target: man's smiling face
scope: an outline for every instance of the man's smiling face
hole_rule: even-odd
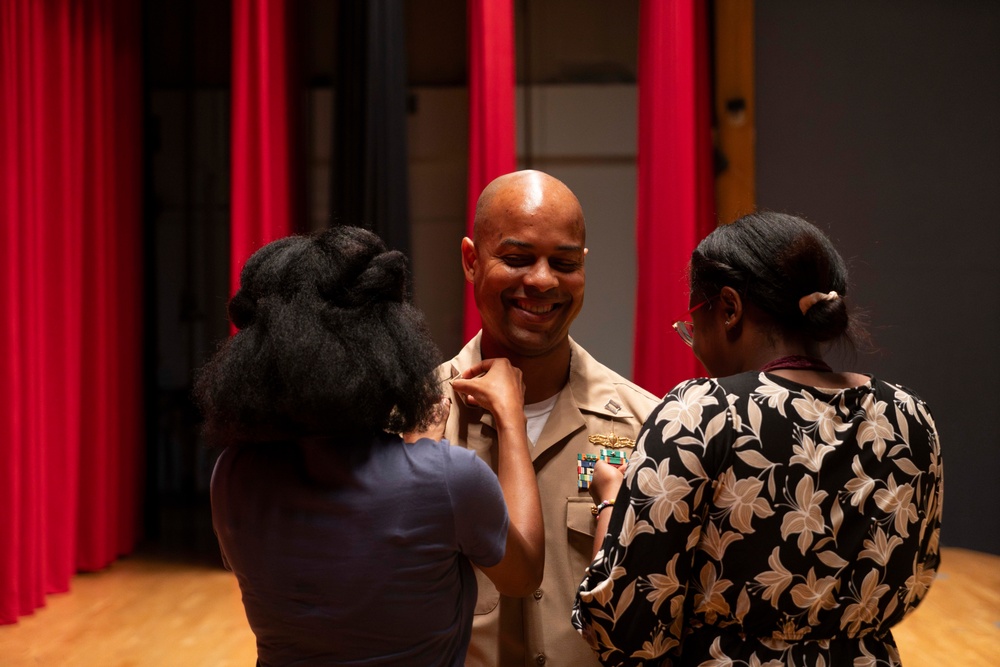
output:
[[[511,354],[528,357],[544,355],[567,341],[570,326],[582,307],[584,292],[585,229],[582,212],[575,196],[556,179],[525,176],[497,193],[478,219],[475,245],[464,249],[466,272],[473,282],[476,301],[483,323],[484,348],[497,347]]]

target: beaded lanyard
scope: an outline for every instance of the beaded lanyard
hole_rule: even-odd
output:
[[[779,369],[806,370],[810,370],[832,372],[832,368],[827,364],[823,360],[803,355],[791,355],[775,359],[760,368],[760,372],[768,372]]]

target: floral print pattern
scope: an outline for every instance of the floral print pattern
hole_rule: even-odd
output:
[[[943,470],[936,427],[927,406],[909,390],[871,378],[867,384],[847,390],[808,387],[772,374],[752,372],[721,379],[698,379],[679,384],[650,415],[642,431],[603,544],[580,587],[571,619],[605,665],[696,665],[700,667],[899,666],[899,656],[889,630],[923,599],[938,568]]]

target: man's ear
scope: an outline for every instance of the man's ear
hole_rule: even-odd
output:
[[[738,292],[731,287],[727,286],[722,288],[720,295],[720,304],[725,316],[725,324],[727,331],[732,329],[740,323],[743,315],[743,307],[742,300]]]
[[[461,249],[463,272],[468,283],[473,283],[478,257],[476,248],[473,241],[470,238],[466,237],[462,240]]]

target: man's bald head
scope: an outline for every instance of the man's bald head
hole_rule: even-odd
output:
[[[585,241],[585,224],[582,209],[576,197],[564,183],[549,174],[534,170],[523,170],[499,176],[486,186],[478,199],[474,218],[473,241],[477,244],[488,235],[502,233],[502,221],[508,218],[525,215],[533,217],[572,217],[578,221],[581,244]]]
[[[550,359],[563,375],[569,359],[569,328],[582,307],[585,282],[585,227],[583,213],[577,198],[561,181],[545,173],[529,170],[507,174],[496,179],[485,188],[477,204],[473,237],[462,240],[463,269],[467,280],[473,284],[475,298],[483,323],[481,350],[484,355],[524,359]],[[565,378],[559,375],[558,387]]]

